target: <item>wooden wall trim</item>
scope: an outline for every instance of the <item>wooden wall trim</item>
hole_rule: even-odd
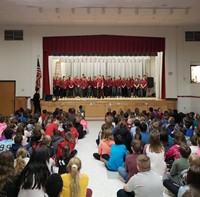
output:
[[[23,109],[27,109],[27,97],[25,96],[16,96],[15,99],[15,111],[22,107]]]

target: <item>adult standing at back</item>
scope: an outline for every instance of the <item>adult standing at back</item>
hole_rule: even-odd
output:
[[[33,98],[34,109],[34,113],[41,113],[40,99],[39,88],[36,88],[35,91],[36,91]]]

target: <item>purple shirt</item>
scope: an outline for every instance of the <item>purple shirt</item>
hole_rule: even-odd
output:
[[[138,172],[136,161],[136,159],[138,155],[139,154],[134,153],[132,154],[130,154],[126,157],[125,162],[126,171],[128,172],[128,180],[135,174],[139,173]]]

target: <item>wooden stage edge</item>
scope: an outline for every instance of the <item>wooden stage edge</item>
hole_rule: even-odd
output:
[[[156,108],[154,109],[160,108],[164,111],[170,109],[176,109],[177,107],[177,100],[175,99],[169,99],[171,100],[165,99],[158,99],[150,97],[146,97],[148,98],[106,98],[102,99],[92,98],[74,98],[60,99],[57,101],[47,101],[41,100],[41,106],[42,110],[45,109],[52,112],[57,108],[63,109],[64,111],[68,111],[69,107],[74,107],[77,111],[80,105],[82,105],[86,113],[86,118],[90,120],[102,119],[109,108],[111,108],[111,110],[116,110],[117,112],[121,109],[125,111],[130,108],[132,112],[135,108],[139,108],[140,111],[144,110],[148,111],[150,106],[151,107]]]

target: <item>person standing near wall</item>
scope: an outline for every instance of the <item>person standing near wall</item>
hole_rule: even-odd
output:
[[[33,97],[34,111],[34,113],[41,113],[40,99],[39,88],[36,88],[35,91],[36,91]]]

